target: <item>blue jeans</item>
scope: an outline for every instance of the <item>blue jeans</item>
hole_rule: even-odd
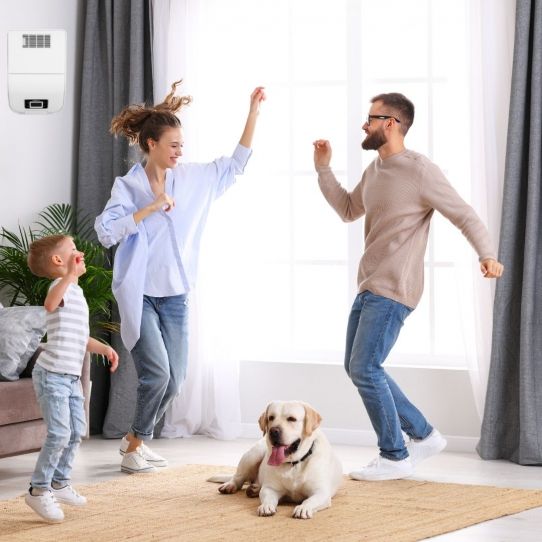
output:
[[[65,486],[69,483],[74,457],[82,438],[86,433],[86,418],[84,408],[84,399],[79,376],[51,372],[36,364],[33,370],[32,376],[34,389],[47,429],[46,439],[39,454],[36,466],[31,479],[31,487],[49,489],[53,481]]]
[[[412,438],[421,439],[427,437],[433,429],[418,409],[411,403],[393,380],[386,372],[382,365],[396,341],[404,321],[413,310],[393,300],[364,291],[357,296],[352,307],[348,323],[345,358],[345,370],[358,390],[377,436],[381,455],[387,459],[400,460],[409,457],[401,430]]]
[[[188,350],[188,300],[186,294],[167,297],[158,297],[144,296],[143,309],[139,339],[131,352],[138,377],[136,408],[131,430],[132,434],[141,440],[148,440],[152,438],[155,425],[161,418],[171,402],[179,393],[186,374]]]

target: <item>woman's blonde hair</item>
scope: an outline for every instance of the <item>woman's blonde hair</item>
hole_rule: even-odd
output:
[[[164,130],[169,127],[180,127],[181,123],[176,114],[182,107],[192,102],[192,96],[175,96],[176,88],[183,82],[180,80],[172,84],[171,91],[166,97],[163,102],[154,106],[149,106],[138,104],[133,104],[126,107],[117,115],[113,119],[111,123],[110,132],[115,135],[121,135],[127,138],[132,145],[138,143],[143,152],[149,153],[148,139],[159,140]]]

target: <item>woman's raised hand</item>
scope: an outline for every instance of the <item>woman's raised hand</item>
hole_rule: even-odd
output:
[[[252,93],[250,99],[250,113],[258,113],[259,111],[260,103],[266,99],[265,88],[259,85]]]

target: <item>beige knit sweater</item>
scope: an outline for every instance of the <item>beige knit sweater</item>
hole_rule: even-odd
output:
[[[411,150],[406,150],[384,159],[378,157],[367,167],[359,184],[349,193],[337,181],[330,167],[317,167],[319,185],[326,199],[345,222],[353,221],[365,215],[365,249],[359,265],[358,276],[358,292],[368,290],[377,295],[381,295],[413,308],[417,305],[423,292],[424,274],[424,256],[427,244],[430,222],[435,209],[447,218],[458,228],[471,244],[481,260],[495,257],[487,230],[475,212],[457,193],[437,166],[424,156]]]

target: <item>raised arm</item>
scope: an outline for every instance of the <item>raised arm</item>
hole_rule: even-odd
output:
[[[356,186],[352,192],[350,192],[342,187],[331,170],[330,163],[332,152],[331,146],[329,141],[320,139],[313,142],[314,150],[314,162],[315,168],[318,174],[318,180],[320,188],[324,196],[330,205],[337,213],[344,222],[350,222],[359,218],[365,214],[361,193],[361,182]]]
[[[257,87],[252,93],[250,99],[250,107],[244,130],[240,139],[239,143],[247,148],[251,148],[257,118],[259,114],[260,103],[266,99],[266,96],[264,91],[264,87]]]
[[[62,305],[66,291],[71,283],[77,283],[78,278],[85,272],[84,259],[82,253],[76,252],[71,255],[67,265],[67,272],[54,286],[50,288],[44,301],[44,307],[47,312],[52,312]]]

